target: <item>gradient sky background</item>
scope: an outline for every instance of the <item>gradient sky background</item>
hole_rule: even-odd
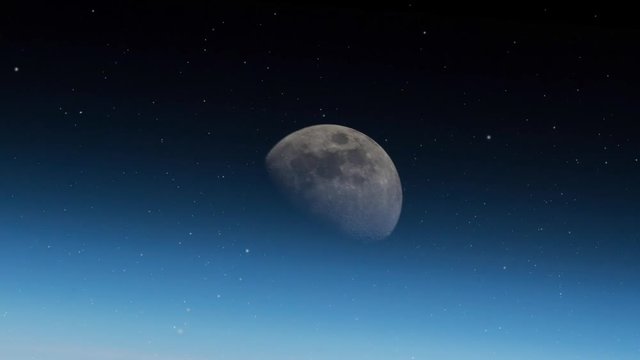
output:
[[[226,7],[139,2],[135,5],[104,5],[7,7],[0,16],[0,354],[2,360],[125,360],[452,359],[640,359],[640,111],[638,103],[640,29],[622,10],[544,8],[458,9],[399,4],[370,9],[261,5]],[[331,233],[291,209],[267,178],[263,159],[274,144],[293,130],[319,123],[334,123],[356,128],[376,140],[394,160],[403,184],[404,206],[396,231],[383,242],[364,244]]]

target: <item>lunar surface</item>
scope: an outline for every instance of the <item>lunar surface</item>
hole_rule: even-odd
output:
[[[394,164],[385,151],[373,140],[359,131],[339,125],[317,125],[301,129],[288,135],[275,145],[266,158],[266,164],[272,178],[287,195],[296,203],[324,222],[351,236],[365,240],[379,240],[388,236],[396,226],[402,208],[402,192],[400,179]]]

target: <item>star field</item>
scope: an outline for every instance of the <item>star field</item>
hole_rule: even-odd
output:
[[[275,4],[215,5],[140,3],[5,7],[0,19],[0,358],[16,360],[357,359],[636,359],[640,354],[640,261],[640,132],[637,96],[640,30],[630,14],[605,8],[560,9],[549,6],[456,9],[407,3],[376,7]],[[403,186],[403,204],[398,225],[386,240],[367,244],[334,233],[291,207],[270,181],[264,162],[268,152],[284,136],[307,126],[326,123],[348,126],[368,135],[384,148],[395,164]]]

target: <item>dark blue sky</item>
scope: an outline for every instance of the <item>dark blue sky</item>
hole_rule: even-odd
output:
[[[589,8],[574,13],[552,8],[504,9],[500,12],[401,6],[371,9],[257,5],[221,8],[210,5],[174,6],[145,3],[133,5],[6,8],[0,27],[0,296],[0,358],[60,360],[295,359],[634,359],[640,357],[640,162],[637,95],[640,30],[623,13]],[[291,131],[322,122],[354,127],[377,141],[393,159],[403,184],[404,208],[394,233],[385,241],[363,244],[328,231],[292,209],[268,180],[263,161],[270,148]]]

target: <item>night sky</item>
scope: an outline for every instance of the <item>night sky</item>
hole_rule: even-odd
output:
[[[140,1],[133,4],[98,4],[3,7],[0,20],[0,360],[278,360],[639,359],[640,352],[640,28],[626,11],[602,9],[506,8],[436,8],[404,3],[370,8],[318,5],[190,5]],[[293,131],[315,124],[339,124],[359,130],[378,142],[394,161],[402,182],[404,202],[398,226],[384,241],[362,242],[332,231],[292,207],[272,183],[265,168],[265,156],[278,141]]]

